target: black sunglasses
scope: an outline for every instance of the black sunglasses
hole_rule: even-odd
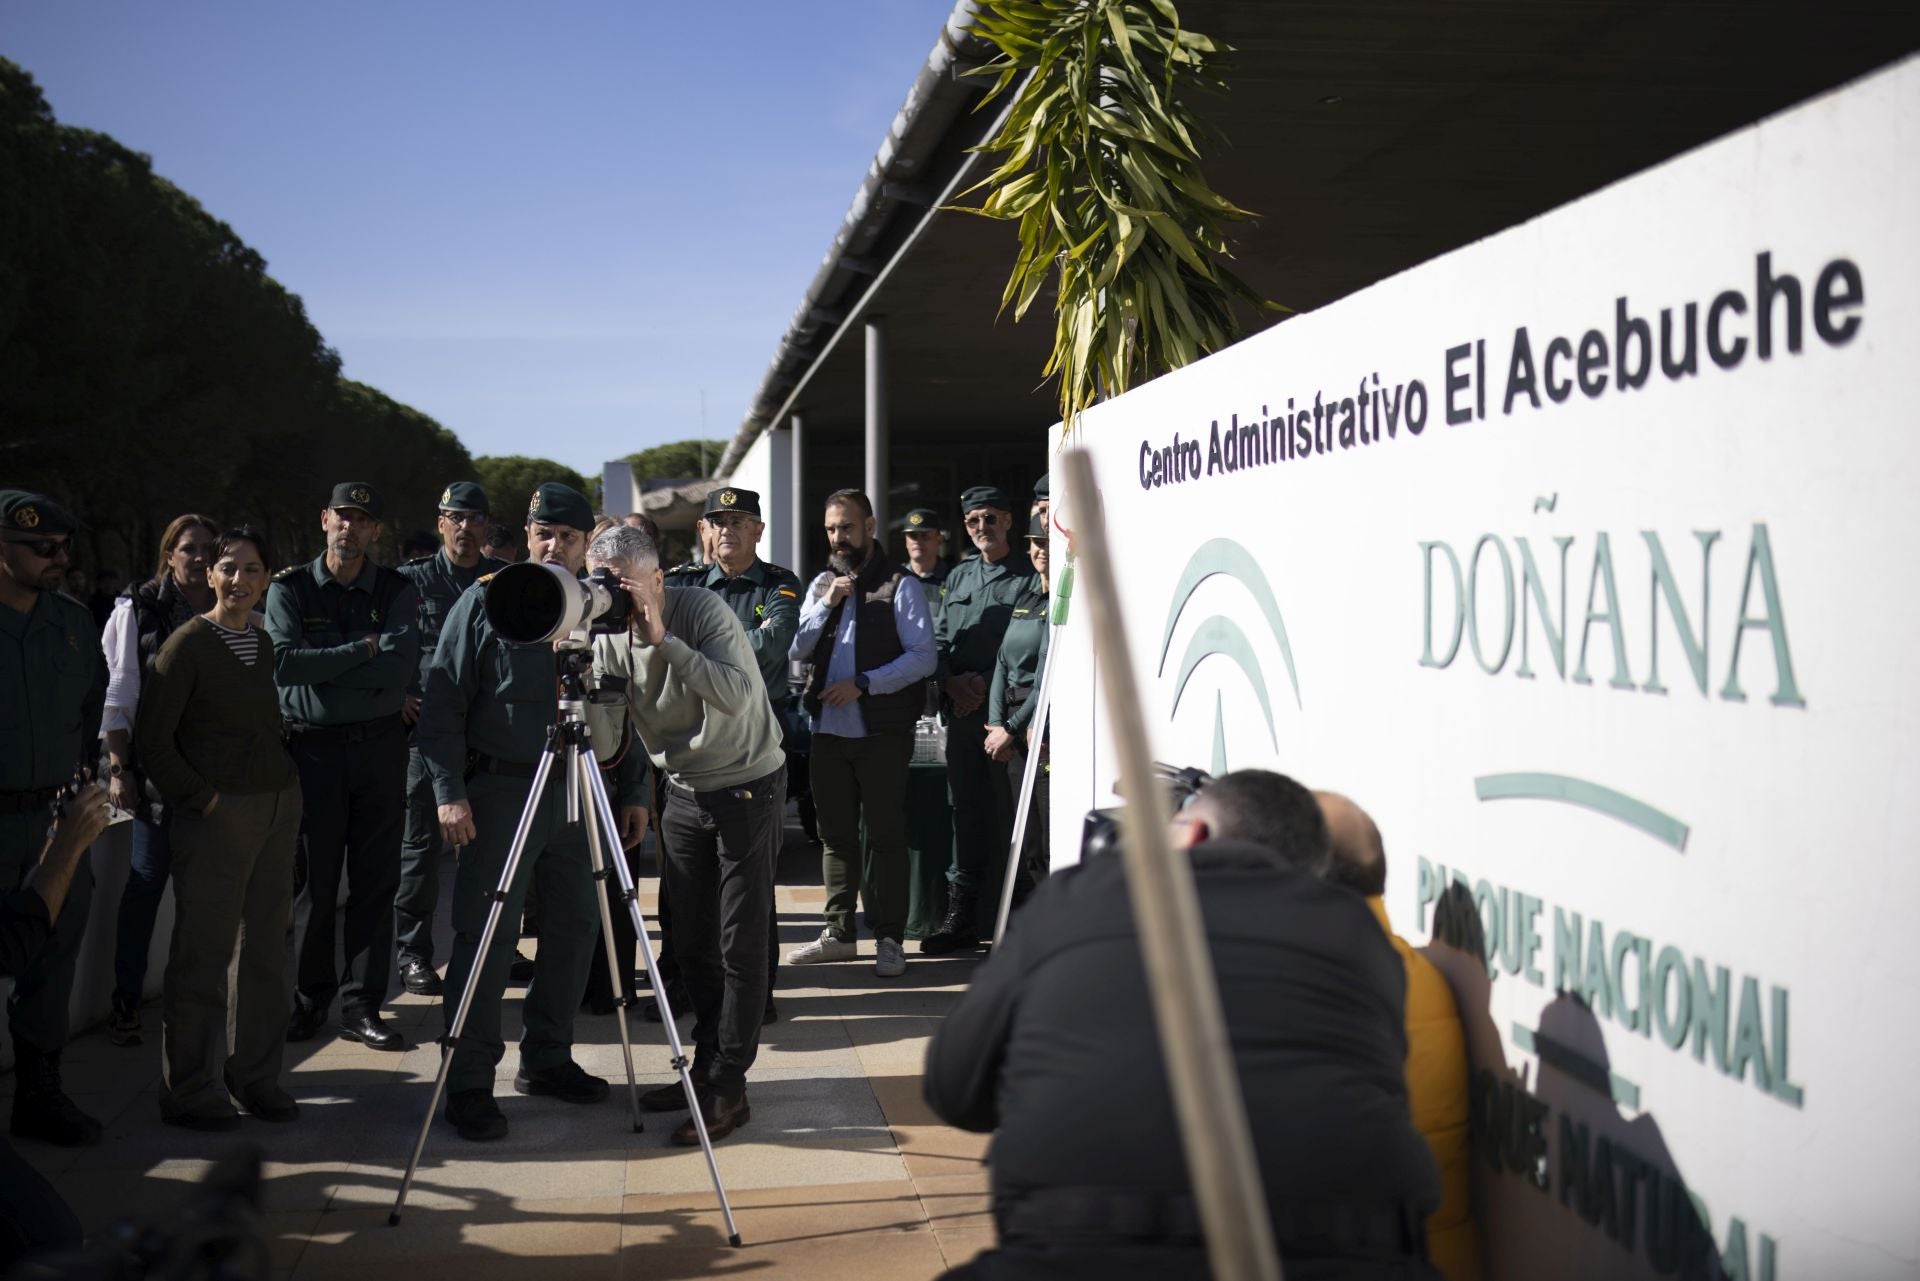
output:
[[[11,544],[24,547],[41,559],[52,560],[60,554],[69,550],[70,541],[66,536],[32,539],[12,537],[4,540]]]

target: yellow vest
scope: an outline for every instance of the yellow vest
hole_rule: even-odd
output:
[[[1441,972],[1392,930],[1381,897],[1366,900],[1404,963],[1407,978],[1406,1025],[1409,1048],[1405,1069],[1412,1119],[1429,1146],[1441,1175],[1442,1201],[1427,1223],[1430,1261],[1450,1281],[1479,1281],[1481,1274],[1479,1233],[1470,1206],[1469,1066],[1464,1032],[1452,992]]]

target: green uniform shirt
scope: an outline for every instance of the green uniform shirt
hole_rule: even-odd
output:
[[[941,561],[932,572],[924,575],[916,573],[907,565],[908,572],[913,573],[922,586],[924,596],[928,604],[931,618],[936,625],[943,607],[943,591],[944,585],[951,572],[951,567]]]
[[[59,592],[41,592],[31,610],[24,614],[0,604],[0,790],[40,789],[70,782],[79,763],[93,763],[104,703],[107,674],[99,633],[87,608]]]
[[[515,644],[498,637],[485,615],[483,577],[459,598],[447,618],[426,679],[420,718],[414,740],[431,778],[437,805],[465,800],[469,752],[524,766],[537,763],[558,713],[558,681],[553,648],[549,643]],[[617,805],[648,805],[650,794],[645,781],[645,756],[641,750],[628,748],[623,720],[590,706],[588,721],[594,752],[603,762],[620,759],[608,792]]]
[[[505,562],[483,555],[473,568],[463,568],[454,564],[444,550],[432,555],[411,560],[398,567],[398,572],[413,584],[418,594],[418,613],[420,628],[420,658],[417,678],[407,692],[417,697],[422,693],[426,676],[447,616],[460,597],[475,580],[504,568]]]
[[[992,563],[977,555],[964,560],[949,573],[942,590],[943,602],[937,618],[936,639],[939,663],[935,678],[943,682],[954,675],[973,673],[990,675],[1016,601],[1026,590],[1035,571],[1023,550],[1016,548],[998,562]]]
[[[989,686],[987,724],[1000,725],[1015,735],[1024,733],[1036,709],[1034,694],[1049,643],[1048,599],[1037,574],[1015,604],[1000,647]],[[1018,700],[1018,692],[1025,691],[1025,701]]]
[[[742,574],[730,578],[716,562],[688,585],[702,586],[719,595],[743,626],[770,701],[783,701],[789,693],[788,669],[790,648],[799,624],[801,583],[792,571],[757,559]]]
[[[326,568],[324,554],[310,563],[277,572],[266,596],[266,628],[273,640],[274,668],[283,713],[290,722],[314,725],[344,725],[397,714],[412,682],[418,678],[419,626],[416,589],[398,571],[367,563],[350,585],[341,585]],[[378,633],[377,651],[370,655],[363,637]]]

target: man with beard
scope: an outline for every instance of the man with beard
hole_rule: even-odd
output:
[[[500,1005],[515,953],[511,928],[497,929],[486,957],[478,956],[480,940],[521,818],[526,815],[525,847],[501,906],[503,924],[517,921],[530,888],[541,898],[538,962],[524,1000],[516,1092],[587,1105],[608,1097],[608,1083],[582,1069],[572,1058],[573,1029],[600,934],[598,897],[584,823],[568,823],[566,770],[553,769],[541,796],[532,798],[532,781],[558,711],[555,653],[550,643],[511,643],[496,633],[486,613],[484,577],[453,606],[428,673],[417,738],[434,790],[441,833],[450,844],[464,848],[457,864],[453,893],[453,939],[442,1008],[449,1032],[470,973],[480,966],[469,1012],[447,1074],[447,1119],[468,1141],[496,1140],[508,1134],[508,1121],[492,1095],[496,1068],[504,1054]],[[584,565],[594,516],[585,497],[567,485],[548,481],[533,493],[526,526],[528,560],[578,574]],[[643,756],[628,750],[608,789],[618,808],[623,850],[641,840],[649,820]]]
[[[41,854],[50,804],[80,765],[94,758],[108,678],[99,636],[87,608],[59,592],[77,520],[44,494],[0,490],[0,709],[0,878],[0,894],[11,894],[26,883]],[[10,1133],[70,1147],[95,1142],[102,1132],[98,1121],[82,1112],[61,1088],[60,1057],[67,1040],[69,1001],[93,885],[92,866],[82,859],[50,936],[37,944],[16,971],[7,1015],[16,1055],[16,1082]]]
[[[1034,569],[1025,553],[1011,545],[1012,502],[997,486],[975,486],[962,493],[965,529],[978,554],[960,563],[947,577],[936,633],[939,664],[936,673],[950,709],[946,756],[954,836],[947,914],[936,932],[922,941],[922,953],[939,955],[979,945],[976,918],[978,885],[988,859],[1003,856],[1011,839],[1012,797],[1005,769],[986,754],[988,682],[1016,602],[1026,591]]]
[[[788,655],[798,623],[801,583],[791,570],[759,560],[756,549],[765,529],[758,492],[725,486],[709,493],[703,518],[712,566],[702,574],[669,580],[671,585],[702,586],[719,595],[744,628],[768,697],[783,732],[783,751],[786,746],[786,719],[781,711],[788,698]],[[769,1023],[777,1017],[772,994],[779,959],[777,911],[770,906],[768,921],[768,994],[763,1019]]]
[[[787,954],[788,964],[802,965],[851,959],[857,954],[855,912],[861,894],[863,861],[871,868],[865,892],[867,914],[876,938],[876,974],[886,978],[903,974],[908,877],[905,800],[915,725],[924,702],[923,683],[937,664],[932,627],[919,580],[879,548],[870,500],[859,491],[844,488],[828,497],[825,516],[831,568],[816,577],[809,589],[790,656],[811,666],[803,704],[813,719],[811,775],[823,851],[826,926],[817,940]],[[861,829],[864,820],[867,858],[863,860]]]
[[[420,662],[417,678],[409,688],[401,714],[411,727],[417,724],[427,671],[431,666],[444,622],[456,601],[476,579],[502,569],[506,563],[484,555],[481,544],[490,514],[489,499],[479,484],[462,480],[446,487],[440,497],[437,526],[442,545],[438,552],[409,561],[398,569],[413,584],[419,596]],[[407,991],[433,997],[444,990],[435,969],[432,925],[438,897],[440,833],[431,781],[416,741],[410,748],[406,782],[406,820],[401,852],[399,889],[395,901],[395,940],[401,978]]]
[[[269,588],[265,610],[290,751],[299,774],[303,799],[301,841],[308,876],[295,901],[295,990],[287,1040],[307,1041],[321,1028],[336,992],[341,998],[340,1036],[382,1050],[403,1051],[406,1038],[380,1017],[392,973],[393,904],[399,884],[407,757],[404,711],[409,687],[418,678],[419,624],[416,587],[396,571],[375,565],[365,554],[381,531],[383,500],[369,484],[349,481],[338,484],[320,518],[327,550],[312,562],[281,570]],[[336,956],[336,905],[343,870],[349,883],[344,926],[344,959]]]

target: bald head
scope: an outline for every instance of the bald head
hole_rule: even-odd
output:
[[[1315,793],[1329,830],[1333,854],[1331,867],[1326,879],[1349,888],[1366,897],[1375,897],[1385,894],[1386,864],[1383,842],[1378,827],[1366,812],[1344,795],[1323,791]]]

